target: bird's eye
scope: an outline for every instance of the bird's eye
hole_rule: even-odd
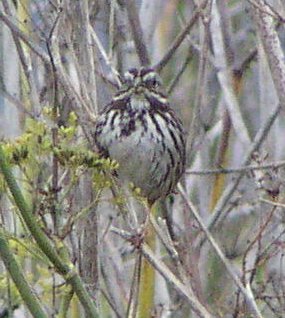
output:
[[[152,73],[153,74],[147,74],[143,80],[144,83],[147,87],[152,88],[156,88],[161,85],[161,83],[160,79],[156,74]]]
[[[158,87],[159,83],[156,78],[149,78],[151,79],[147,79],[145,82],[145,84],[147,87],[151,87],[155,88]]]
[[[128,70],[124,75],[123,81],[125,85],[129,86],[133,85],[135,79],[138,73],[137,69],[133,68],[133,69]]]
[[[124,74],[123,83],[128,86],[129,86],[133,83],[134,79],[134,78],[133,74],[132,74],[128,72]]]

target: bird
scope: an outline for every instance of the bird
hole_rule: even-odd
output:
[[[186,155],[186,136],[181,121],[170,106],[167,96],[163,92],[161,79],[152,67],[141,67],[139,68],[132,68],[124,74],[123,85],[114,96],[109,104],[99,113],[95,125],[95,143],[101,155],[116,161],[119,166],[116,172],[118,178],[124,183],[132,184],[141,191],[141,195],[146,198],[151,207],[159,198],[164,198],[174,190],[185,169]]]

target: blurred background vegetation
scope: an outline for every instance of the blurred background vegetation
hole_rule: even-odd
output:
[[[0,136],[4,154],[20,187],[28,212],[17,203],[17,195],[8,190],[7,179],[0,174],[0,243],[2,247],[0,267],[0,317],[49,317],[137,317],[138,257],[147,257],[155,271],[155,289],[151,313],[138,312],[141,317],[284,317],[285,307],[284,222],[285,108],[285,29],[285,3],[281,0],[155,0],[1,0],[0,8]],[[129,241],[132,237],[130,211],[121,212],[122,199],[112,195],[113,180],[101,171],[113,172],[117,163],[97,157],[93,136],[96,115],[109,101],[118,88],[122,74],[131,67],[136,67],[148,61],[159,72],[171,104],[183,122],[188,139],[187,169],[179,191],[164,202],[159,216],[152,220],[157,233],[155,250],[150,255],[146,245],[137,250]],[[32,294],[25,300],[28,291],[22,290],[12,274],[21,272]],[[47,255],[46,249],[38,243],[42,236],[54,251]],[[193,215],[193,209],[201,216],[202,224]],[[39,237],[31,229],[32,225],[40,232]],[[26,215],[31,215],[31,224],[27,223]],[[17,267],[9,267],[16,260]]]

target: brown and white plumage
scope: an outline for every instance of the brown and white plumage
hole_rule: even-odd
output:
[[[159,198],[167,195],[173,190],[182,174],[185,166],[185,135],[180,121],[170,107],[165,95],[159,91],[160,83],[158,76],[152,69],[142,68],[140,70],[132,69],[126,74],[126,87],[118,92],[99,116],[96,124],[95,141],[98,148],[103,155],[115,160],[119,163],[118,176],[121,180],[132,183],[142,191],[142,195],[146,197],[151,204]]]

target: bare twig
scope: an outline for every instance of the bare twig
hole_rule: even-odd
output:
[[[109,41],[108,56],[109,60],[112,60],[114,52],[113,53],[114,39],[114,35],[115,17],[115,7],[117,4],[115,0],[111,0],[110,3],[110,9],[109,26]]]
[[[193,310],[197,313],[199,317],[204,318],[209,318],[213,317],[207,310],[199,301],[193,293],[191,289],[189,290],[188,286],[186,286],[174,275],[164,263],[157,259],[157,258],[151,250],[147,244],[143,243],[140,247],[141,251],[143,255],[149,262],[166,280],[168,282],[180,293],[187,299],[189,303]],[[112,230],[113,232],[127,240],[132,241],[133,235],[126,231],[117,229],[113,227]]]
[[[181,184],[178,184],[178,189],[184,200],[187,206],[191,212],[194,216],[199,225],[202,230],[218,256],[224,265],[227,271],[235,283],[246,299],[249,306],[256,317],[263,318],[252,294],[253,293],[249,293],[247,288],[243,286],[241,280],[237,275],[234,270],[234,266],[228,261],[211,234],[208,230],[206,226],[203,222],[198,212],[192,203],[188,198]]]
[[[211,33],[212,37],[212,41],[215,54],[216,65],[218,68],[218,79],[222,89],[223,94],[225,99],[225,103],[229,113],[235,132],[241,141],[245,145],[250,145],[250,139],[247,127],[245,125],[240,109],[237,99],[232,88],[232,82],[227,61],[224,45],[223,36],[221,29],[220,13],[219,13],[216,2],[217,1],[213,0],[213,12],[211,25],[212,31]]]
[[[16,107],[21,114],[21,112],[23,113],[30,116],[30,118],[35,118],[36,116],[36,115],[26,109],[25,105],[19,100],[14,96],[8,92],[6,91],[5,87],[1,87],[1,84],[0,86],[0,91],[4,98],[6,99]]]
[[[193,58],[192,49],[190,46],[189,51],[187,57],[186,57],[184,62],[180,69],[178,71],[176,75],[169,85],[166,90],[168,95],[170,95],[173,91],[177,84],[178,84],[179,80],[183,74],[187,67],[190,63],[190,62]]]
[[[262,10],[266,10],[266,4],[264,0],[256,0],[255,2],[259,8],[253,5],[252,6],[254,18],[257,26],[257,30],[261,38],[268,61],[274,83],[278,97],[282,107],[285,107],[285,59],[283,50],[277,34],[275,30],[272,17],[267,14]]]
[[[236,168],[227,168],[198,170],[194,170],[188,169],[186,171],[187,174],[195,175],[204,176],[215,174],[231,174],[245,172],[249,172],[255,170],[259,170],[276,169],[285,166],[285,162],[284,160],[282,161],[274,162],[263,165],[249,165],[244,167]]]
[[[26,77],[31,92],[30,96],[31,100],[28,107],[26,106],[28,105],[23,105],[24,107],[22,111],[27,112],[27,108],[31,108],[30,105],[36,105],[40,105],[39,96],[38,92],[36,88],[35,82],[32,70],[31,59],[30,55],[26,54],[21,42],[17,36],[12,32],[13,39],[16,46],[20,62],[23,68],[24,73]],[[7,0],[3,0],[3,6],[5,10],[5,11],[9,16],[13,16],[12,15],[11,9]]]
[[[263,1],[262,5],[258,0],[257,1],[253,0],[248,0],[248,2],[258,10],[263,13],[267,15],[273,17],[271,18],[277,19],[281,22],[283,23],[285,22],[285,18],[276,10],[275,10],[273,6],[266,1]]]
[[[257,48],[253,48],[248,54],[240,63],[240,64],[233,69],[234,74],[243,74],[247,69],[252,61],[255,60],[258,54]]]
[[[120,77],[119,74],[113,65],[106,52],[97,35],[94,29],[89,25],[91,35],[92,39],[96,45],[104,60],[106,64],[110,69],[118,87],[122,86],[121,85]]]
[[[250,162],[252,154],[257,150],[265,139],[269,132],[282,107],[285,107],[285,74],[284,55],[277,35],[272,24],[272,18],[254,8],[255,16],[267,55],[275,86],[280,103],[271,114],[264,125],[257,134],[244,160],[243,165],[247,166]],[[211,229],[221,217],[224,209],[227,203],[236,189],[244,174],[242,171],[241,174],[231,183],[227,187],[216,205],[212,216],[208,225],[208,229]],[[262,6],[263,1],[259,0],[259,2]]]
[[[243,177],[246,171],[242,171],[233,182],[230,183],[224,191],[222,195],[217,203],[213,212],[210,220],[207,227],[209,231],[217,224],[219,220],[223,218],[224,210],[228,202],[232,196]],[[243,165],[246,166],[250,163],[253,153],[258,150],[260,146],[264,141],[268,134],[274,122],[281,110],[281,106],[279,104],[273,112],[269,117],[262,128],[258,132],[250,148],[247,153],[243,162]],[[201,244],[205,241],[202,240]]]
[[[0,11],[0,18],[16,37],[21,39],[35,54],[41,58],[43,62],[48,63],[49,63],[49,56],[45,53],[43,49],[32,41],[30,37],[28,37],[25,33],[20,30],[13,18],[4,13],[5,12]]]
[[[271,210],[265,221],[260,227],[259,231],[258,232],[254,238],[247,247],[243,255],[242,266],[242,271],[244,276],[243,279],[246,283],[247,280],[246,279],[245,273],[246,275],[246,259],[250,251],[257,242],[260,241],[261,238],[265,230],[269,223],[272,219],[273,214],[276,209],[276,206],[274,206]],[[254,272],[256,272],[256,263],[254,269]],[[248,281],[251,282],[253,278],[252,278]]]
[[[197,87],[194,106],[192,113],[192,118],[188,133],[187,146],[187,151],[191,156],[196,135],[198,134],[201,126],[201,117],[200,119],[201,107],[204,101],[203,99],[205,95],[205,91],[207,87],[207,70],[209,49],[210,37],[210,21],[209,16],[203,20],[204,24],[203,23],[204,29],[202,43],[202,48],[201,53],[199,57],[199,66],[197,82]]]
[[[166,265],[157,259],[149,247],[145,244],[141,245],[142,254],[166,280],[168,282],[173,285],[174,288],[183,295],[185,296],[191,307],[197,314],[200,318],[213,318],[214,316],[210,314],[206,308],[202,305],[194,294],[182,283],[180,281],[166,266]]]
[[[184,40],[185,39],[187,35],[195,24],[200,16],[201,13],[206,6],[208,2],[208,0],[204,0],[201,4],[195,11],[192,17],[185,27],[181,32],[176,38],[170,47],[165,55],[161,60],[161,61],[154,66],[154,69],[158,72],[159,72],[164,68],[175,52]]]
[[[283,203],[277,202],[270,200],[266,200],[268,199],[261,198],[260,201],[276,207],[280,207],[285,208],[285,204]]]
[[[129,22],[131,26],[131,30],[137,53],[140,61],[143,66],[149,66],[150,64],[150,59],[145,42],[143,33],[140,22],[139,16],[137,11],[136,2],[131,0],[123,0],[124,5],[127,11]]]
[[[131,26],[131,30],[135,44],[137,54],[141,63],[141,65],[145,66],[149,66],[150,64],[150,59],[145,42],[143,33],[138,12],[136,5],[136,2],[133,0],[123,0],[124,6],[126,8],[129,20]]]
[[[87,81],[88,92],[87,96],[90,96],[92,107],[96,115],[98,112],[98,106],[96,86],[95,69],[93,52],[91,42],[91,34],[90,29],[92,29],[89,19],[89,5],[87,0],[83,0],[81,5],[82,15],[82,27],[84,31],[84,41],[83,50],[82,55],[85,55],[86,59],[86,68],[85,70]]]

